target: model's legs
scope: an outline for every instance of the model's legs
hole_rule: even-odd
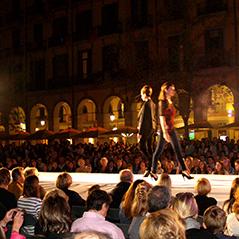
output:
[[[153,154],[152,162],[152,166],[151,169],[153,173],[156,173],[157,171],[158,164],[158,160],[159,160],[162,153],[163,152],[166,141],[165,140],[163,137],[163,132],[160,132],[160,139]]]
[[[181,166],[183,171],[186,170],[186,167],[183,159],[181,146],[176,134],[175,130],[174,129],[170,132],[171,144],[176,154],[176,157],[179,162]]]
[[[148,149],[148,139],[149,137],[145,135],[142,135],[140,139],[139,146],[140,144],[140,151],[143,153],[144,157],[148,159],[149,161],[152,156],[152,155],[149,154]]]

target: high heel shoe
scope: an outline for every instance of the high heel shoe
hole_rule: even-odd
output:
[[[156,173],[150,172],[150,176],[156,181],[158,180],[158,175]]]
[[[182,173],[183,180],[184,178],[185,177],[190,180],[195,178],[188,173],[184,171]]]

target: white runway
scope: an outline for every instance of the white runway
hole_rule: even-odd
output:
[[[193,175],[195,179],[189,180],[185,179],[185,181],[181,175],[170,175],[172,182],[172,190],[174,195],[178,192],[194,192],[194,186],[198,179],[202,177],[207,178],[210,182],[212,186],[212,190],[209,196],[215,197],[220,205],[228,198],[232,181],[237,175]],[[70,189],[77,191],[83,198],[87,197],[88,188],[95,184],[99,184],[103,190],[110,191],[119,181],[119,175],[117,174],[78,173],[70,173],[73,179],[73,183]],[[59,173],[48,173],[40,172],[39,178],[42,186],[47,190],[54,188],[56,179]],[[154,185],[155,181],[149,177],[145,178],[139,174],[134,174],[134,180],[139,179],[146,179],[150,183]]]

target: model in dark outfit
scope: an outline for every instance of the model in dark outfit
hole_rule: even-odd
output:
[[[143,103],[138,115],[138,128],[140,137],[140,141],[139,143],[141,152],[142,152],[147,159],[148,161],[148,170],[144,176],[148,176],[150,172],[152,157],[153,149],[152,151],[152,146],[153,134],[156,128],[155,109],[155,105],[151,98],[152,93],[152,89],[150,86],[146,85],[142,87],[141,92],[141,98],[143,101]]]
[[[183,159],[181,147],[174,127],[174,120],[176,113],[173,103],[171,98],[175,95],[175,89],[174,85],[166,82],[162,85],[161,90],[159,97],[158,110],[159,114],[160,126],[160,139],[155,150],[153,154],[151,172],[151,176],[156,180],[158,179],[157,172],[158,161],[163,152],[166,143],[170,143],[172,146],[176,154],[176,157],[180,164],[182,169],[182,176],[192,180],[192,178],[187,170]]]

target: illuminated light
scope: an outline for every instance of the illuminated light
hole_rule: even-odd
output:
[[[94,144],[94,138],[89,138],[89,143]]]
[[[46,120],[40,120],[40,125],[43,126],[44,126],[46,122],[44,121]]]
[[[133,136],[133,133],[122,133],[120,134],[124,137],[129,137]]]
[[[110,120],[113,121],[115,120],[115,115],[114,114],[110,114]]]
[[[117,127],[113,127],[112,131],[113,129],[113,131],[117,130]]]
[[[39,131],[39,128],[35,128],[35,131]]]
[[[72,139],[71,140],[70,138],[66,140],[69,141],[71,145],[73,143]]]
[[[26,130],[26,124],[21,122],[20,125],[21,129]]]
[[[113,140],[116,144],[118,141],[118,137],[113,137]]]

